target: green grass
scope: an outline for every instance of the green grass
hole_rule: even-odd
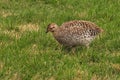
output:
[[[120,80],[120,0],[80,0],[38,0],[1,0],[0,3],[0,80],[10,80],[8,79],[15,80],[57,80]],[[105,32],[102,35],[100,39],[96,39],[90,46],[90,49],[86,50],[86,48],[82,47],[78,47],[75,52],[76,55],[72,55],[70,51],[68,52],[57,43],[51,34],[47,34],[45,33],[47,25],[52,22],[56,23],[60,26],[62,23],[71,20],[84,20],[91,21],[103,28]]]

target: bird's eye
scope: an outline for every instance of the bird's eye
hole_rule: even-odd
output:
[[[53,29],[55,27],[50,27],[50,29]]]
[[[92,32],[91,28],[89,31]]]

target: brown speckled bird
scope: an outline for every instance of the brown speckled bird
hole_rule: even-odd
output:
[[[75,20],[67,22],[63,23],[59,28],[57,24],[53,23],[49,24],[47,28],[47,31],[45,32],[51,32],[56,40],[61,44],[65,46],[72,47],[82,45],[86,46],[88,48],[90,43],[93,41],[98,34],[102,33],[103,30],[97,26],[97,25],[93,23],[88,21],[78,20]]]

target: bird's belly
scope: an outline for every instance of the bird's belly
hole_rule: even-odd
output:
[[[74,46],[85,45],[91,43],[91,41],[95,38],[88,35],[65,35],[60,37],[55,37],[57,41],[61,44],[65,45],[66,46]]]

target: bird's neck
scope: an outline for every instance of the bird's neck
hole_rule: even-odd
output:
[[[60,28],[56,28],[53,33],[52,31],[52,33],[54,36],[58,35],[60,30],[58,29]]]

